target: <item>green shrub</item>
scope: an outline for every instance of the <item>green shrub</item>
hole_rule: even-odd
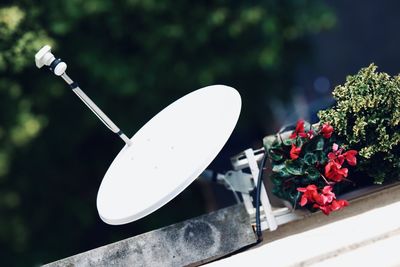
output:
[[[340,85],[335,88],[333,92],[333,96],[337,102],[335,106],[326,110],[320,111],[318,115],[322,122],[328,122],[333,126],[338,134],[350,147],[359,151],[360,159],[359,170],[374,178],[375,183],[381,184],[385,180],[393,180],[399,178],[400,163],[400,76],[396,76],[392,77],[384,72],[377,72],[377,66],[373,64],[360,70],[356,75],[348,76],[344,85]]]

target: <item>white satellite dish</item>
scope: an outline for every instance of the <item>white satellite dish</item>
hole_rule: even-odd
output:
[[[120,136],[126,144],[114,160],[105,175],[99,189],[97,197],[97,207],[101,219],[108,224],[116,225],[128,223],[139,219],[157,210],[175,197],[194,181],[205,169],[218,154],[230,136],[239,118],[241,107],[241,99],[239,93],[233,88],[222,85],[209,86],[195,91],[179,99],[160,112],[146,124],[130,139],[111,121],[65,72],[67,65],[59,59],[55,59],[49,46],[45,46],[35,56],[36,65],[40,68],[46,64],[54,74],[63,78],[80,98],[99,118],[109,129]]]
[[[217,155],[230,136],[237,122],[241,107],[241,99],[239,93],[233,88],[221,85],[214,85],[197,90],[181,98],[170,105],[155,116],[131,138],[131,146],[125,146],[114,160],[104,177],[97,196],[97,208],[102,220],[109,224],[122,224],[131,222],[141,218],[160,208],[175,197],[194,181],[206,168]]]

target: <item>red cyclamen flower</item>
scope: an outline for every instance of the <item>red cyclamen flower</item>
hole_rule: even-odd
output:
[[[341,164],[340,164],[337,162],[333,161],[329,161],[325,167],[325,176],[331,180],[337,182],[339,182],[343,180],[348,174],[348,169],[346,168],[342,168]]]
[[[308,139],[312,139],[315,135],[315,133],[313,129],[311,128],[307,133],[307,135]]]
[[[290,158],[295,160],[296,159],[298,158],[300,153],[301,153],[301,147],[297,147],[293,144],[292,143],[292,147],[290,151]]]
[[[357,162],[356,155],[359,153],[355,150],[350,150],[346,152],[342,155],[344,156],[346,160],[349,165],[354,166],[358,163]]]
[[[340,209],[344,207],[349,205],[348,201],[344,200],[333,200],[330,206],[331,211],[335,211]]]
[[[330,138],[334,130],[332,126],[327,123],[326,123],[322,125],[321,132],[324,138]]]
[[[348,174],[348,168],[342,168],[345,159],[349,165],[354,166],[357,164],[356,156],[358,152],[355,150],[350,150],[342,154],[344,148],[340,148],[335,142],[332,147],[332,152],[328,153],[328,157],[329,161],[325,168],[325,176],[330,179],[336,182],[339,182],[345,178]]]
[[[326,199],[327,200],[323,203],[330,203],[336,198],[335,194],[331,191],[333,189],[332,186],[326,186],[322,189],[322,193],[323,195]]]
[[[303,138],[307,137],[307,133],[306,135],[304,125],[304,120],[299,120],[297,123],[296,128],[292,134],[290,135],[290,139],[294,139],[298,136],[303,137]]]
[[[343,150],[343,148],[338,149],[340,148],[338,146],[335,142],[332,147],[332,150],[333,152],[328,153],[328,157],[330,161],[334,161],[342,165],[345,159],[349,165],[354,166],[358,163],[357,162],[356,155],[359,153],[355,150],[350,150],[342,154]]]
[[[349,204],[346,200],[336,200],[336,199],[331,202],[331,203],[324,205],[314,204],[313,207],[315,208],[319,208],[325,215],[329,215],[330,212],[339,210],[346,206],[350,205]]]
[[[302,192],[303,194],[301,198],[300,204],[301,206],[305,206],[308,202],[312,203],[315,202],[314,197],[317,197],[318,195],[317,188],[316,186],[312,184],[313,185],[309,185],[305,188],[297,188],[297,191]]]
[[[303,206],[307,204],[308,203],[316,203],[320,205],[324,205],[328,203],[330,203],[335,199],[335,195],[332,191],[331,193],[332,187],[330,186],[326,186],[322,189],[322,193],[320,194],[318,193],[318,189],[315,185],[311,184],[313,185],[309,185],[305,188],[297,188],[298,191],[303,193],[302,197],[301,198],[300,205]]]
[[[332,191],[332,186],[326,186],[322,189],[322,193],[318,193],[318,188],[313,184],[308,186],[305,188],[297,188],[298,191],[303,193],[300,202],[300,206],[304,206],[309,203],[314,203],[313,207],[321,210],[324,214],[329,215],[330,212],[339,210],[344,207],[349,205],[346,200],[336,200],[336,196]]]

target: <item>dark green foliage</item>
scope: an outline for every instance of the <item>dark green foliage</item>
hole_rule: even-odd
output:
[[[53,46],[55,54],[67,61],[70,74],[114,121],[130,136],[156,112],[181,95],[206,85],[221,83],[238,87],[243,97],[244,107],[238,132],[248,129],[261,132],[261,125],[265,126],[267,105],[265,99],[273,96],[283,98],[290,96],[285,88],[291,88],[291,73],[298,60],[307,57],[307,35],[332,26],[335,18],[321,1],[276,0],[272,1],[135,1],[94,0],[42,1],[23,0],[17,1],[1,1],[0,8],[0,240],[2,266],[16,265],[30,266],[64,257],[163,225],[204,212],[200,196],[189,203],[183,202],[177,212],[168,212],[125,227],[108,227],[99,220],[95,207],[96,191],[106,168],[122,145],[118,139],[111,135],[75,97],[61,80],[35,67],[33,57],[38,48],[47,43]]]
[[[326,138],[321,135],[319,126],[312,126],[307,123],[305,125],[305,131],[314,133],[312,138],[306,137],[289,138],[288,132],[278,134],[274,136],[269,136],[264,139],[264,144],[270,158],[272,167],[272,173],[270,178],[274,186],[273,193],[280,198],[289,201],[293,207],[296,207],[299,200],[300,195],[296,188],[302,187],[306,187],[311,184],[315,185],[319,188],[326,186],[328,181],[325,176],[325,167],[328,162],[328,153],[332,152],[333,143],[338,145],[338,147],[345,148],[344,144],[340,142],[334,133],[330,138]],[[347,184],[347,186],[340,183],[332,183],[335,194],[341,194],[350,189],[354,184],[347,180],[342,183]],[[290,153],[293,144],[297,147],[301,147],[301,151],[297,159],[291,158]],[[314,210],[310,205],[306,207]]]
[[[348,76],[344,85],[340,85],[335,88],[333,95],[337,102],[333,108],[318,112],[321,122],[329,122],[334,127],[341,139],[351,147],[359,151],[360,159],[359,170],[375,178],[375,182],[379,184],[385,181],[393,180],[399,178],[400,166],[400,76],[396,76],[392,77],[385,73],[376,71],[377,67],[372,64],[366,68],[361,69],[356,75]]]
[[[304,187],[311,183],[324,185],[324,181],[322,180],[320,171],[323,172],[323,169],[319,169],[316,167],[318,162],[326,161],[326,156],[322,157],[321,155],[325,155],[331,150],[332,142],[325,142],[324,138],[320,135],[315,136],[314,138],[304,143],[303,138],[291,139],[279,133],[277,135],[266,138],[264,144],[270,156],[272,167],[272,172],[271,179],[274,185],[273,191],[277,196],[290,202],[295,207],[300,195],[296,192],[298,187]],[[292,144],[302,147],[300,155],[297,160],[292,160],[289,155]],[[306,130],[309,130],[311,126],[307,123]],[[312,130],[316,132],[317,128]]]

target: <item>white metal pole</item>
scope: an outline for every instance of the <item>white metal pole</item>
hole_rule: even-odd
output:
[[[61,76],[66,83],[70,86],[72,90],[85,104],[106,126],[110,130],[118,135],[128,146],[131,145],[131,141],[101,109],[81,90],[77,83],[72,80],[66,73],[67,66],[65,62],[61,61],[61,59],[56,59],[51,52],[51,47],[47,45],[42,48],[36,53],[35,57],[36,67],[40,68],[46,65],[57,76]]]

